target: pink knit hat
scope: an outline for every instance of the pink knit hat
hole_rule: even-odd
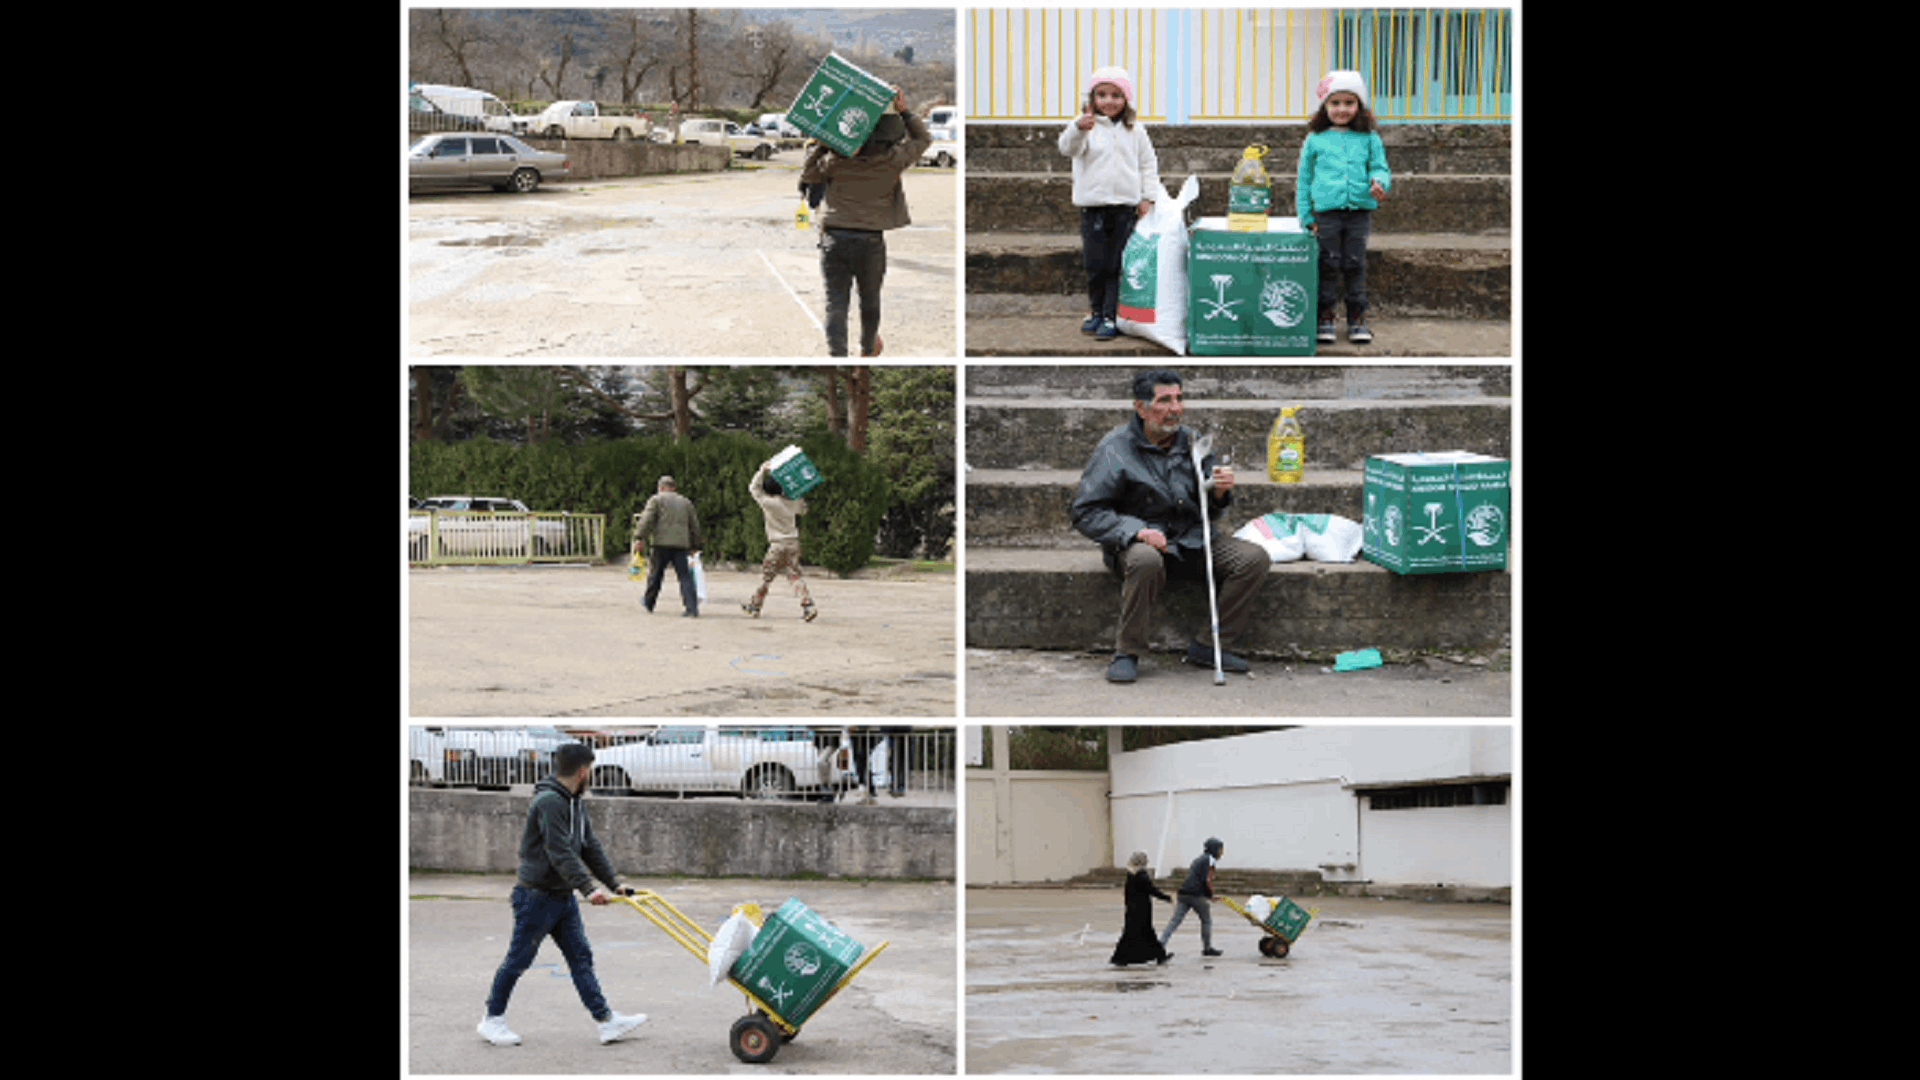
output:
[[[1134,103],[1134,92],[1128,72],[1124,68],[1117,66],[1107,66],[1095,69],[1085,84],[1084,93],[1090,95],[1095,87],[1102,83],[1112,84],[1121,91],[1129,106]]]

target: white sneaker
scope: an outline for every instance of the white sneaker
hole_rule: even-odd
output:
[[[598,1024],[599,1038],[602,1043],[608,1043],[620,1038],[647,1020],[646,1014],[623,1015],[616,1012],[607,1020]]]
[[[500,1046],[517,1045],[521,1043],[521,1038],[506,1026],[503,1017],[495,1016],[484,1016],[477,1029],[480,1035],[494,1045]]]

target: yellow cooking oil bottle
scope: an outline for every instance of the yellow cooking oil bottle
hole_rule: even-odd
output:
[[[1270,207],[1270,183],[1268,175],[1260,159],[1269,151],[1265,145],[1253,145],[1245,148],[1242,159],[1236,163],[1230,181],[1227,221],[1229,231],[1265,232],[1268,228],[1268,215]]]
[[[810,224],[810,218],[808,205],[806,199],[802,197],[797,208],[794,219],[794,229],[799,230],[806,230]]]
[[[1294,407],[1284,407],[1271,429],[1268,441],[1268,479],[1275,482],[1292,483],[1301,481],[1304,470],[1304,433]]]

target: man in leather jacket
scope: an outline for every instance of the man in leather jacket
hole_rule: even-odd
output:
[[[1270,557],[1257,544],[1227,536],[1219,526],[1232,499],[1233,473],[1206,456],[1201,463],[1210,480],[1203,496],[1191,459],[1192,431],[1180,425],[1184,407],[1180,376],[1169,369],[1156,369],[1135,375],[1133,386],[1135,416],[1103,437],[1085,469],[1069,510],[1076,529],[1101,545],[1106,566],[1123,580],[1121,614],[1108,680],[1131,683],[1137,674],[1138,659],[1147,649],[1146,620],[1169,576],[1206,582],[1205,539],[1199,514],[1207,512],[1212,531],[1213,574],[1217,584],[1223,671],[1247,673],[1247,661],[1224,652],[1224,644],[1243,628],[1270,567]],[[1203,633],[1192,639],[1183,660],[1209,669],[1214,662],[1211,635]]]

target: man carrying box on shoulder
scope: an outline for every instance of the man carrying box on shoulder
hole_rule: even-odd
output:
[[[901,174],[917,162],[933,140],[923,120],[909,112],[897,85],[892,102],[856,155],[850,157],[818,144],[808,154],[799,183],[817,206],[819,185],[824,185],[825,212],[821,219],[821,266],[828,296],[826,328],[830,356],[848,356],[847,325],[850,289],[857,283],[860,309],[860,357],[880,356],[881,289],[886,269],[885,231],[911,224]]]

